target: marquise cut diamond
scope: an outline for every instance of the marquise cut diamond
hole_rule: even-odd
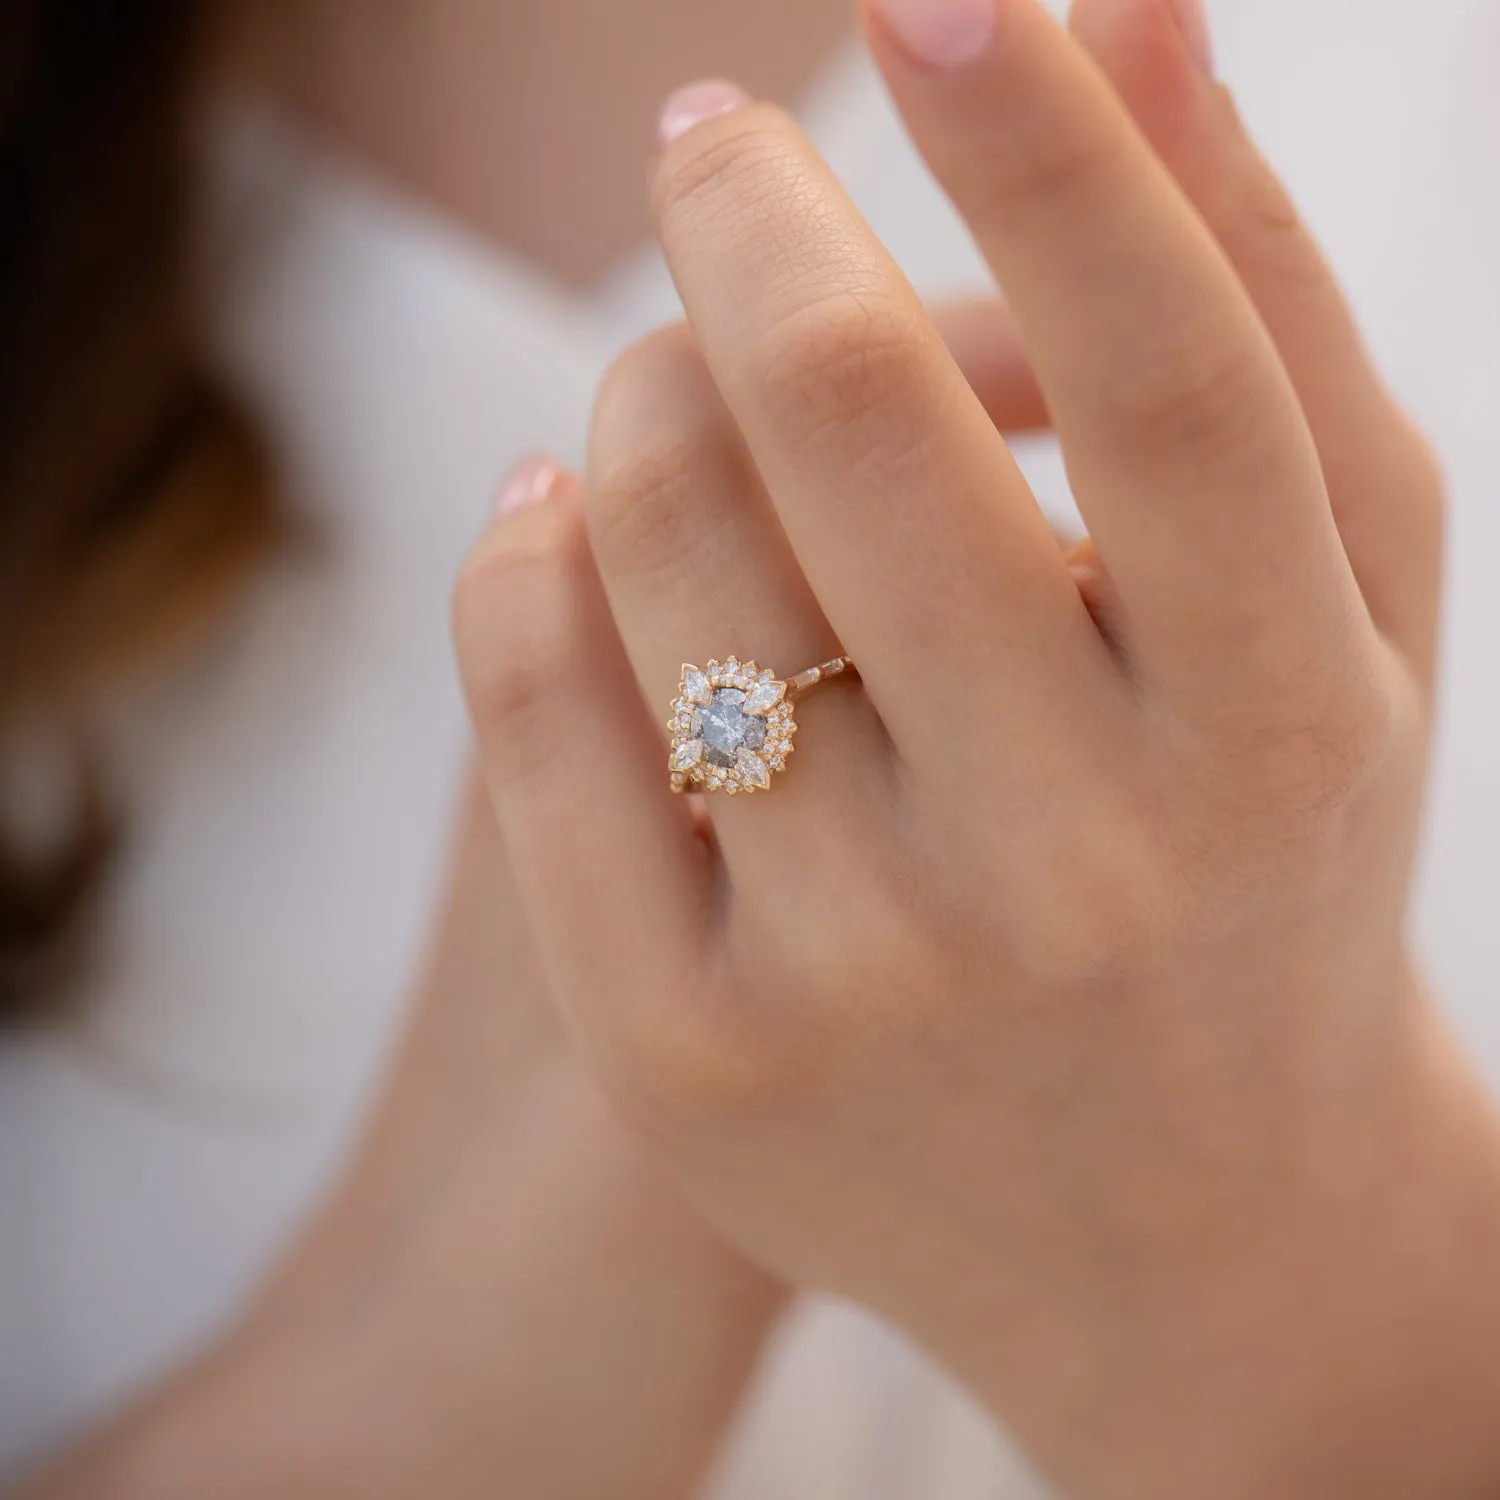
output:
[[[764,762],[751,751],[742,749],[738,753],[738,764],[742,775],[746,783],[754,787],[763,789],[769,787],[769,772]]]
[[[745,713],[758,716],[768,714],[786,696],[786,683],[771,681],[773,682],[760,682],[751,688],[745,704]]]

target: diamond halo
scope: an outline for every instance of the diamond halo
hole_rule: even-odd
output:
[[[673,791],[722,790],[731,795],[769,790],[772,776],[785,768],[797,730],[787,683],[753,662],[742,663],[733,657],[722,663],[711,659],[704,669],[684,663],[678,695],[667,727],[671,735],[669,766]]]

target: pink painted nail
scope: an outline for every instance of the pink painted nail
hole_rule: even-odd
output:
[[[711,79],[690,84],[673,93],[662,107],[657,126],[658,142],[663,147],[668,146],[694,126],[706,120],[741,107],[750,102],[749,95],[736,84],[722,79]]]
[[[1211,77],[1214,72],[1214,59],[1211,34],[1205,0],[1169,0],[1169,5],[1191,55],[1203,73]]]
[[[896,39],[919,62],[938,69],[957,68],[976,60],[988,46],[995,28],[995,0],[875,0],[876,9]]]
[[[494,505],[495,518],[506,516],[530,505],[544,500],[551,491],[559,474],[558,466],[546,456],[532,456],[521,461],[504,482]]]

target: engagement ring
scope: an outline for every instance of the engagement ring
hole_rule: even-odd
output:
[[[769,789],[772,776],[785,768],[797,730],[792,707],[794,700],[825,680],[855,671],[851,658],[842,655],[784,680],[750,662],[710,660],[705,669],[684,663],[679,692],[668,727],[672,737],[669,767],[673,791],[701,790],[751,793]]]

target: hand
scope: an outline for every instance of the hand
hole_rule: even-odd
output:
[[[457,641],[490,784],[554,992],[606,1085],[730,1237],[781,1275],[864,1299],[913,1329],[1005,1415],[1066,1490],[1081,1497],[1479,1496],[1500,1481],[1493,1410],[1500,1401],[1500,1151],[1491,1117],[1449,1048],[1405,960],[1403,925],[1424,775],[1439,577],[1441,495],[1431,456],[1380,385],[1325,264],[1160,0],[1082,0],[1070,38],[1031,0],[1003,1],[930,36],[871,17],[872,42],[910,127],[995,268],[1053,417],[1092,541],[1061,557],[999,436],[911,291],[790,120],[719,92],[677,100],[674,122],[715,110],[666,146],[654,182],[661,235],[691,322],[632,350],[603,385],[591,444],[587,543],[573,515],[544,503],[503,518],[477,549],[456,594]],[[769,796],[709,799],[710,837],[667,786],[660,730],[684,662],[736,654],[790,672],[843,648],[860,664],[863,692],[833,686],[806,703],[796,762]]]
[[[452,1500],[509,1495],[565,1500],[668,1500],[691,1493],[731,1416],[784,1291],[723,1244],[644,1149],[622,1129],[565,1043],[539,975],[488,805],[477,794],[466,798],[451,879],[410,1033],[394,1062],[390,1084],[349,1179],[235,1333],[162,1393],[25,1491],[28,1500],[164,1500],[211,1495],[218,1500],[404,1500],[433,1494]]]

